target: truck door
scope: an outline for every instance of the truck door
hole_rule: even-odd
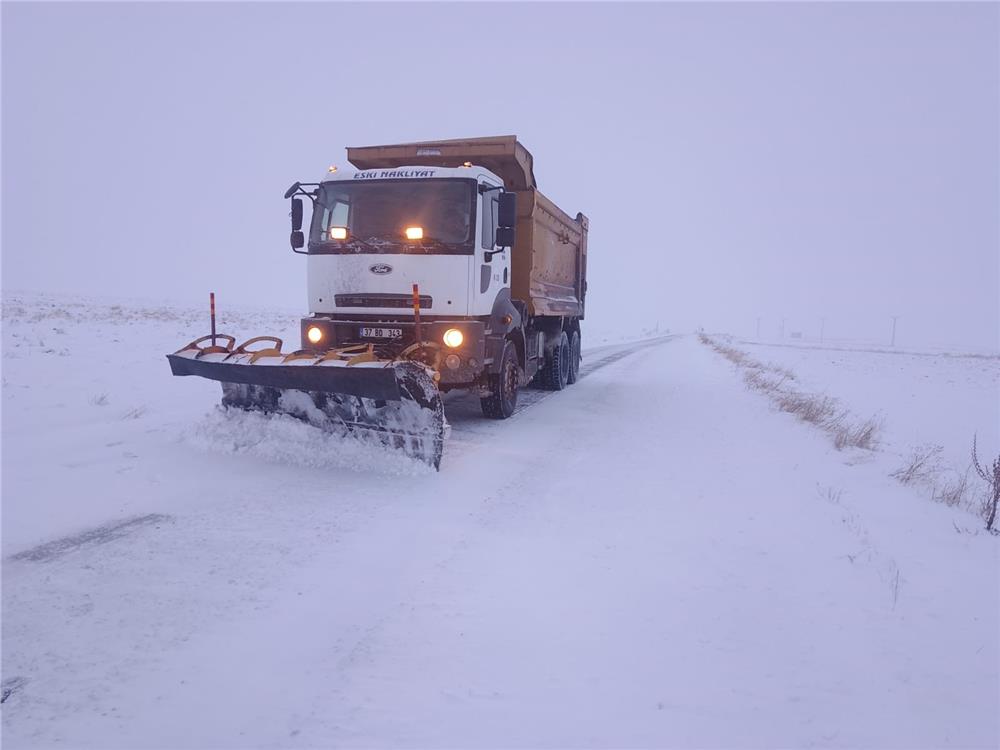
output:
[[[492,311],[494,302],[500,289],[509,286],[510,266],[508,249],[493,256],[487,262],[487,254],[499,249],[495,246],[495,238],[498,221],[500,186],[483,179],[479,199],[479,234],[473,283],[474,315],[489,315]]]

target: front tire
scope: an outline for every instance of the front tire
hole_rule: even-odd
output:
[[[513,415],[516,408],[520,376],[520,368],[517,361],[517,354],[513,343],[508,340],[504,345],[501,357],[501,363],[499,373],[489,375],[489,384],[492,391],[491,395],[480,399],[483,416],[493,419],[506,419]]]

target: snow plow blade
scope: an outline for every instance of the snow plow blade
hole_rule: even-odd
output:
[[[167,357],[174,376],[199,376],[222,383],[224,406],[293,416],[330,432],[342,432],[399,450],[438,469],[442,458],[445,428],[443,406],[432,368],[421,361],[403,358],[379,359],[371,346],[361,345],[338,348],[326,352],[302,351],[282,354],[280,338],[256,337],[236,347],[234,337],[220,334],[214,337],[224,345],[210,344],[211,336],[202,337]],[[250,350],[249,346],[261,343],[272,345]]]

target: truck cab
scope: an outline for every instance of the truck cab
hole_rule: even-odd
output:
[[[320,182],[309,230],[307,272],[310,313],[319,314],[398,315],[402,309],[411,310],[411,284],[418,284],[425,301],[420,310],[428,315],[489,316],[498,290],[510,284],[510,252],[496,244],[497,217],[503,180],[483,168],[425,168],[405,167],[391,170],[337,171]]]

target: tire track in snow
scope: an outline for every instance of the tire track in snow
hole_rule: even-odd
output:
[[[170,520],[170,516],[155,513],[135,517],[120,521],[113,522],[69,536],[60,538],[28,549],[10,556],[9,561],[47,562],[80,548],[104,544],[121,538],[148,526],[162,523]]]

